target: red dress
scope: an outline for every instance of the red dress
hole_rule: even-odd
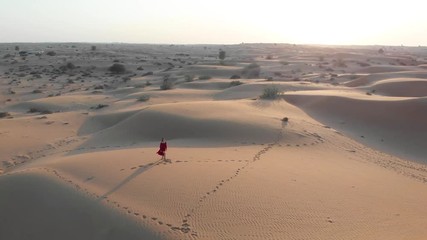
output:
[[[158,155],[165,156],[165,152],[167,149],[167,143],[165,142],[161,142],[160,144],[160,148],[157,153]]]

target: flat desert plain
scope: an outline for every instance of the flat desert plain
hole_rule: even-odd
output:
[[[92,44],[77,43],[0,44],[0,239],[227,239],[345,239],[376,240],[427,239],[427,47],[340,46],[318,46],[283,44],[187,45]],[[168,145],[166,161],[156,154],[161,138],[166,139]]]

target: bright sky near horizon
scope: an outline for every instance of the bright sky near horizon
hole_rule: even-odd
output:
[[[75,0],[71,1],[51,0],[0,0],[0,42],[118,42],[141,43],[172,43],[179,44],[208,43],[229,44],[247,42],[334,44],[381,45],[398,45],[427,46],[427,0],[388,1],[380,0],[296,0],[292,1],[282,0],[245,1],[239,0],[217,0],[213,1],[193,0],[158,0],[154,1],[142,0]]]

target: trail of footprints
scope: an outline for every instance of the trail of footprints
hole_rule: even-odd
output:
[[[241,173],[241,171],[248,167],[252,163],[260,160],[262,155],[268,152],[272,148],[279,143],[283,136],[283,132],[282,128],[275,142],[269,144],[265,147],[255,154],[251,161],[247,161],[243,166],[239,168],[229,177],[225,179],[220,180],[214,188],[207,192],[199,198],[198,202],[195,207],[192,208],[183,218],[181,227],[181,231],[185,233],[191,233],[192,236],[197,237],[198,235],[196,231],[191,229],[189,222],[189,220],[191,217],[203,204],[208,198],[208,197],[213,195],[223,187],[229,183]]]
[[[62,175],[59,171],[47,168],[39,168],[39,170],[43,170],[54,175],[65,182],[69,184],[78,190],[83,192],[89,196],[101,201],[103,201],[107,204],[110,204],[120,209],[130,216],[147,221],[151,221],[151,222],[159,225],[163,225],[173,231],[179,231],[183,233],[188,233],[189,231],[185,221],[181,226],[176,226],[160,219],[156,216],[150,216],[140,211],[134,210],[130,207],[125,205],[106,196],[101,196],[95,193],[90,192],[87,188],[82,187],[70,179]],[[152,164],[148,164],[145,166],[159,165],[159,163],[154,163]],[[22,172],[30,171],[30,169],[19,171]],[[91,181],[91,178],[86,179]],[[195,233],[191,235],[196,236]]]
[[[57,141],[56,142],[47,144],[47,145],[40,149],[32,151],[30,151],[26,154],[17,155],[13,157],[12,157],[11,161],[3,161],[3,164],[5,167],[7,169],[19,166],[27,162],[32,161],[51,155],[62,153],[68,153],[72,151],[73,151],[73,149],[54,151],[59,148],[63,148],[73,143],[76,143],[84,140],[87,138],[77,138],[73,136],[69,136],[71,137],[66,137]]]
[[[194,162],[201,163],[222,163],[226,162],[227,163],[240,162],[244,162],[248,163],[250,161],[248,160],[201,160],[195,161],[181,160],[173,161],[169,159],[165,160],[167,161],[162,161],[155,163],[150,163],[143,165],[134,166],[130,168],[127,169],[130,170],[135,170],[138,168],[144,168],[149,167],[155,165],[166,165],[175,164],[192,163],[196,163]],[[120,171],[124,171],[126,170],[125,168],[121,168]]]
[[[236,170],[230,177],[221,180],[216,184],[214,188],[204,194],[199,198],[198,202],[195,207],[190,210],[183,218],[181,227],[181,231],[185,233],[191,233],[191,235],[197,237],[197,232],[191,229],[189,222],[189,220],[194,213],[195,213],[197,209],[201,207],[206,200],[211,196],[212,196],[217,192],[223,187],[229,183],[234,179],[239,176],[240,173],[246,168],[250,166],[250,164],[260,160],[262,155],[266,153],[275,146],[284,147],[284,146],[289,147],[293,147],[312,146],[326,142],[321,136],[316,133],[311,133],[305,130],[304,131],[308,137],[313,137],[317,139],[309,144],[305,143],[301,144],[289,144],[283,145],[278,143],[283,139],[283,128],[282,128],[276,139],[273,143],[268,144],[262,149],[253,156],[252,160],[246,161],[244,165]]]
[[[136,218],[163,225],[173,231],[178,231],[185,234],[189,234],[194,237],[198,236],[197,232],[190,227],[189,220],[196,210],[201,207],[208,197],[211,196],[235,178],[246,168],[252,163],[260,160],[262,155],[268,152],[272,148],[276,145],[282,147],[286,145],[278,144],[283,137],[283,131],[281,130],[275,142],[269,144],[262,149],[253,156],[252,160],[206,160],[190,161],[186,160],[180,161],[174,161],[168,160],[145,164],[132,167],[128,170],[134,170],[138,168],[146,168],[159,165],[178,164],[191,162],[206,163],[240,162],[245,164],[239,168],[229,177],[218,182],[215,187],[200,197],[198,202],[195,207],[190,210],[183,218],[180,226],[173,225],[162,220],[155,216],[150,216],[139,211],[134,210],[130,207],[122,204],[117,201],[112,200],[106,196],[101,196],[95,193],[90,192],[87,188],[82,187],[78,184],[60,174],[59,171],[46,168],[40,168],[43,170],[53,174],[65,182],[88,195],[97,199],[105,202],[123,210],[126,213]],[[302,144],[286,144],[287,147],[297,147],[317,145],[325,142],[318,134],[308,134],[316,138],[316,140],[309,144],[304,143]],[[124,146],[104,146],[102,147],[79,148],[72,150],[68,150],[62,151],[65,153],[72,151],[76,151],[90,149],[120,148]],[[93,177],[88,177],[85,182],[93,179]],[[123,167],[120,171],[124,171]],[[24,171],[30,171],[29,170],[22,170]],[[69,144],[70,142],[64,142]]]

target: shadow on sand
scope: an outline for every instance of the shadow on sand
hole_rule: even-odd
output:
[[[101,196],[100,196],[98,200],[101,200],[105,198],[119,189],[126,184],[139,175],[158,165],[164,161],[165,160],[158,160],[158,161],[144,165],[138,166],[140,167],[133,172],[133,173],[123,180],[118,184],[110,190]]]

